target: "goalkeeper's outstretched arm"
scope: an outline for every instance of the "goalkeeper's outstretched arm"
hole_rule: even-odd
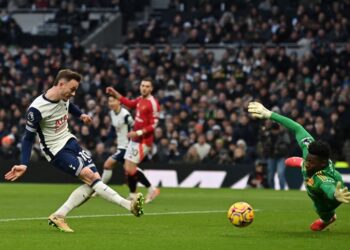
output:
[[[306,144],[305,140],[309,140],[307,143],[314,141],[313,137],[298,123],[289,118],[286,117],[277,113],[271,111],[265,108],[261,103],[255,102],[251,102],[248,106],[248,112],[254,117],[261,119],[270,119],[280,124],[285,127],[294,134],[298,143],[302,148],[304,143],[305,144]]]

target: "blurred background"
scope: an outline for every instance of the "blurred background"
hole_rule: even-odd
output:
[[[115,136],[108,136],[111,126],[106,97],[104,91],[107,86],[112,86],[128,97],[138,97],[140,80],[148,76],[153,77],[155,87],[154,94],[161,106],[160,122],[155,131],[155,145],[142,166],[146,169],[170,169],[176,171],[178,178],[176,186],[197,170],[223,171],[226,175],[213,186],[289,189],[301,187],[300,177],[285,170],[284,159],[290,156],[300,156],[301,152],[292,135],[282,128],[268,121],[263,122],[254,120],[246,113],[248,101],[258,100],[268,107],[299,122],[317,139],[321,139],[329,143],[332,149],[332,158],[338,168],[348,168],[350,160],[350,39],[350,1],[310,0],[240,0],[234,1],[212,0],[137,0],[67,1],[45,0],[30,1],[22,0],[0,0],[0,145],[1,173],[7,171],[13,162],[18,162],[25,122],[24,114],[32,100],[49,88],[58,71],[63,68],[70,68],[83,74],[83,80],[73,101],[85,112],[93,116],[93,125],[87,126],[74,118],[69,120],[70,129],[77,137],[83,147],[91,153],[97,165],[101,167],[106,158],[116,151]],[[31,159],[39,181],[51,181],[45,178],[45,171],[57,171],[52,168],[43,169],[40,165],[45,165],[37,142],[33,150]],[[267,182],[267,174],[276,175],[276,184]],[[157,177],[150,177],[160,185],[167,186]],[[201,186],[202,182],[194,181],[194,186]]]

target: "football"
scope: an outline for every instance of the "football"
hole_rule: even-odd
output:
[[[254,218],[254,211],[252,207],[252,206],[245,202],[235,202],[229,209],[227,213],[227,216],[229,220],[234,226],[239,227],[245,227],[249,225],[253,222]]]

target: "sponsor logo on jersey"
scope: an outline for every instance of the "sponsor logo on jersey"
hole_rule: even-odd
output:
[[[308,178],[306,181],[306,185],[311,186],[313,186],[314,182],[313,178]]]
[[[63,130],[67,125],[68,116],[67,114],[65,115],[64,116],[60,118],[55,121],[55,133],[57,133]]]
[[[303,142],[301,143],[308,147],[309,145],[313,140],[311,137],[305,137],[307,138],[303,138],[301,142]]]
[[[34,113],[33,112],[29,112],[27,116],[28,121],[33,122],[34,120]]]

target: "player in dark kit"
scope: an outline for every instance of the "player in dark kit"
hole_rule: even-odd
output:
[[[5,174],[5,179],[9,181],[15,181],[25,173],[29,164],[32,147],[35,141],[36,134],[39,134],[41,148],[44,155],[51,164],[62,171],[79,178],[84,184],[75,189],[64,204],[52,214],[48,218],[49,224],[65,232],[73,232],[66,221],[66,217],[72,210],[85,202],[94,191],[101,197],[126,209],[138,217],[143,214],[143,196],[140,192],[133,201],[126,200],[110,187],[103,183],[95,165],[91,158],[80,146],[75,136],[69,132],[68,123],[69,118],[68,113],[80,119],[87,124],[91,123],[92,117],[82,113],[74,104],[70,103],[69,99],[75,95],[80,83],[82,76],[75,72],[68,69],[60,70],[54,81],[52,87],[43,94],[37,97],[28,108],[25,134],[22,141],[21,164],[13,166],[9,172]]]
[[[314,221],[309,228],[314,231],[321,231],[336,220],[335,209],[342,203],[350,203],[350,193],[344,185],[342,178],[339,172],[335,170],[333,162],[330,159],[330,149],[328,145],[321,141],[315,141],[313,137],[299,124],[288,118],[266,109],[263,105],[257,102],[250,102],[247,110],[253,115],[251,116],[261,119],[270,119],[282,125],[294,134],[299,145],[303,153],[303,161],[299,162],[307,192],[314,204],[315,209],[320,218]]]

